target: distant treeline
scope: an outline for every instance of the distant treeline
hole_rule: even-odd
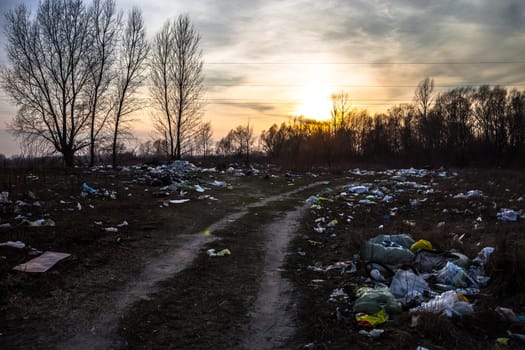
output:
[[[525,92],[498,86],[462,87],[439,93],[435,93],[433,79],[425,78],[416,89],[413,103],[395,105],[386,112],[371,116],[367,111],[352,108],[350,96],[344,92],[332,95],[333,104],[330,121],[318,121],[300,117],[290,122],[273,126],[262,132],[261,139],[263,147],[270,157],[283,164],[300,167],[344,165],[356,160],[394,165],[471,166],[525,166]]]

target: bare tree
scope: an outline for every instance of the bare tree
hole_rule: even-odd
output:
[[[92,26],[90,31],[93,38],[93,43],[90,53],[84,58],[88,61],[88,65],[91,74],[90,85],[90,141],[89,152],[90,166],[93,166],[95,162],[95,149],[98,137],[103,129],[111,112],[110,91],[110,87],[111,81],[115,78],[114,71],[114,67],[116,52],[116,46],[121,23],[121,15],[116,12],[115,0],[94,0],[90,10],[90,25]]]
[[[473,97],[473,114],[476,122],[476,126],[485,146],[494,151],[501,152],[505,146],[507,139],[507,127],[505,119],[506,97],[507,93],[506,89],[496,86],[492,87],[484,85],[478,88]]]
[[[434,119],[435,115],[430,114],[434,100],[434,83],[433,79],[427,77],[419,83],[414,95],[414,103],[416,110],[417,120],[416,118],[419,139],[424,149],[430,152],[436,151],[436,140],[439,140],[438,130],[435,125],[438,120]]]
[[[216,153],[219,155],[228,155],[232,153],[233,153],[233,146],[234,148],[233,141],[233,131],[230,131],[227,135],[219,140],[216,145]]]
[[[421,81],[415,91],[414,99],[417,111],[423,120],[426,119],[431,108],[434,100],[434,80],[428,77]]]
[[[117,154],[119,138],[121,131],[128,121],[127,116],[143,107],[136,95],[137,91],[143,83],[144,79],[145,62],[149,51],[149,47],[146,37],[144,25],[141,10],[137,8],[133,8],[129,14],[126,27],[121,42],[116,83],[116,89],[113,104],[114,104],[112,154],[112,163],[115,168],[117,161]]]
[[[205,157],[207,157],[210,151],[211,142],[213,134],[210,120],[206,122],[201,123],[198,128],[196,143],[197,143],[197,147],[200,151],[201,154]]]
[[[523,152],[525,145],[525,92],[521,92],[514,89],[508,95],[507,110],[506,114],[508,115],[509,125],[509,145],[512,151],[518,153]]]
[[[240,125],[231,131],[234,148],[236,152],[239,156],[245,155],[245,159],[248,163],[249,159],[250,153],[255,142],[255,138],[253,133],[253,129],[248,122],[247,126]]]
[[[349,114],[351,111],[351,103],[349,93],[342,91],[331,95],[332,107],[331,113],[333,132],[334,136],[339,131],[343,129],[348,128],[349,120]]]
[[[89,119],[89,92],[87,88],[91,77],[91,70],[85,58],[91,54],[93,37],[90,32],[89,14],[81,0],[43,0],[38,6],[35,17],[31,16],[30,11],[23,5],[7,12],[5,29],[7,40],[7,54],[10,66],[2,70],[1,77],[3,87],[20,109],[11,125],[13,132],[28,142],[41,140],[50,145],[53,151],[62,154],[66,166],[73,166],[75,152],[89,145],[89,138],[85,132]]]
[[[155,37],[152,50],[152,59],[150,64],[152,85],[151,94],[162,115],[156,117],[155,123],[160,133],[168,136],[170,147],[170,159],[180,159],[183,146],[188,140],[195,136],[195,132],[200,120],[201,98],[203,86],[202,59],[202,53],[199,47],[200,39],[199,35],[187,16],[180,15],[177,19],[167,22]]]

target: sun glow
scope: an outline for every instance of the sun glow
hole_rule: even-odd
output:
[[[315,83],[308,86],[301,91],[298,99],[299,103],[292,115],[298,116],[301,115],[308,118],[320,120],[326,120],[330,118],[330,113],[331,105],[330,96],[334,91],[327,84],[321,83]]]

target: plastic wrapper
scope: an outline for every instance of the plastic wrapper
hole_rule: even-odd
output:
[[[458,266],[451,262],[447,262],[447,264],[440,270],[436,273],[436,277],[439,282],[444,284],[451,285],[458,288],[465,288],[469,287],[478,288],[477,284],[467,273],[464,269]]]
[[[432,250],[432,243],[427,240],[421,239],[411,245],[410,249],[413,253],[417,253],[420,249]]]
[[[425,291],[429,290],[429,285],[421,276],[417,275],[410,271],[398,270],[394,276],[390,285],[390,290],[395,297],[399,300],[405,305],[415,301],[415,302],[419,302],[423,300],[423,295]]]
[[[455,303],[459,301],[459,299],[455,291],[447,291],[428,301],[423,303],[419,306],[410,310],[412,312],[428,312],[436,314],[440,314],[447,309],[452,309]]]
[[[388,320],[388,315],[384,310],[380,310],[380,311],[374,314],[358,313],[354,316],[359,326],[367,327],[371,328],[384,323]]]

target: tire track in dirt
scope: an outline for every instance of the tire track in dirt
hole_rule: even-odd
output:
[[[285,349],[295,330],[293,315],[296,313],[291,296],[293,289],[291,283],[281,276],[280,269],[284,262],[289,244],[297,231],[300,219],[304,215],[305,205],[285,214],[283,218],[276,221],[266,227],[264,232],[267,237],[263,277],[256,300],[251,322],[243,339],[242,348],[258,350],[269,349]]]
[[[146,265],[143,271],[134,282],[127,285],[119,292],[113,296],[114,308],[101,310],[98,316],[86,327],[77,331],[75,335],[57,345],[57,349],[73,349],[77,350],[88,349],[92,350],[105,349],[118,349],[126,345],[126,341],[117,335],[120,320],[125,314],[127,309],[134,303],[142,299],[149,299],[149,295],[159,291],[158,283],[168,279],[190,266],[192,262],[204,245],[216,239],[212,237],[208,238],[202,234],[180,235],[170,244],[173,248],[166,253],[151,261]],[[224,229],[247,214],[250,209],[265,206],[272,202],[278,201],[295,194],[315,187],[328,184],[324,180],[297,188],[291,191],[269,197],[248,205],[212,224],[207,228],[212,232]],[[269,265],[279,261],[279,256],[272,257],[272,252],[269,257]],[[288,242],[272,242],[272,244],[282,245]],[[271,245],[266,248],[272,250]]]

